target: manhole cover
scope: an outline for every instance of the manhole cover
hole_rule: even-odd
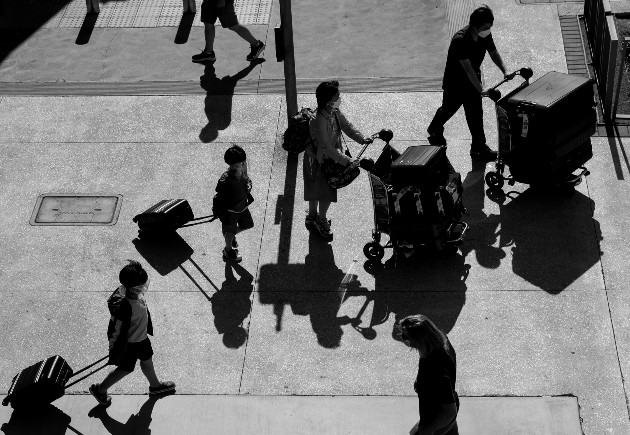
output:
[[[117,221],[122,202],[122,195],[90,195],[68,194],[45,194],[38,197],[30,222],[31,225],[114,225]]]

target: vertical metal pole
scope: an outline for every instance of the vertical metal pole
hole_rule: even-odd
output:
[[[281,26],[283,38],[283,43],[285,52],[284,65],[285,85],[287,109],[287,117],[289,118],[296,114],[298,110],[294,52],[292,21],[291,4],[291,0],[279,0],[280,6]]]

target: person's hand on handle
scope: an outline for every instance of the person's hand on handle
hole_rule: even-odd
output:
[[[362,145],[369,144],[373,143],[373,138],[369,136],[363,139]]]

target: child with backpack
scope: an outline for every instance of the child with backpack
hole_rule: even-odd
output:
[[[223,261],[233,261],[237,263],[241,262],[243,258],[239,255],[236,234],[240,232],[254,227],[254,223],[248,207],[253,201],[251,194],[252,182],[247,173],[246,153],[241,146],[233,145],[224,153],[224,161],[230,166],[221,176],[216,187],[216,192],[213,202],[213,214],[219,217],[222,224],[222,230],[225,241],[225,246],[223,250]]]
[[[137,360],[140,360],[140,366],[143,373],[149,382],[149,395],[156,395],[170,392],[175,390],[175,384],[170,381],[159,381],[154,369],[152,358],[153,350],[148,335],[153,335],[151,317],[146,302],[145,295],[149,286],[149,279],[147,273],[139,262],[128,259],[129,263],[123,267],[119,274],[120,285],[107,301],[111,316],[107,333],[109,341],[109,364],[118,367],[108,374],[102,382],[91,385],[89,391],[102,406],[111,404],[111,398],[107,393],[108,389],[133,371]]]

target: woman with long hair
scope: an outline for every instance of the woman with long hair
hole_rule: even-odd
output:
[[[355,127],[350,123],[339,109],[341,98],[338,81],[322,82],[316,89],[317,109],[316,117],[309,123],[309,129],[313,143],[305,150],[303,164],[304,190],[304,200],[309,203],[305,224],[308,229],[315,229],[326,239],[331,240],[333,234],[330,227],[331,222],[327,217],[327,212],[332,202],[337,202],[337,191],[328,184],[321,166],[328,160],[345,166],[356,161],[342,152],[342,132],[358,143],[363,144],[371,142],[371,138],[365,136]]]
[[[419,399],[419,408],[420,420],[411,431],[411,435],[449,435],[458,433],[456,419],[459,408],[459,399],[455,390],[456,374],[456,354],[446,335],[426,316],[418,314],[405,317],[400,322],[398,326],[402,341],[409,347],[418,350],[420,357],[418,372],[414,387]]]

